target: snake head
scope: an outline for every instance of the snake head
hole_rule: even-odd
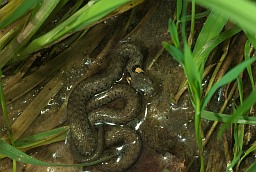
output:
[[[147,96],[152,96],[154,93],[154,88],[152,80],[147,76],[144,73],[142,69],[136,69],[131,75],[131,77],[127,78],[128,83],[137,91],[142,93]]]

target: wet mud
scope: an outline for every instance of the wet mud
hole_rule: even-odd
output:
[[[194,132],[194,114],[187,92],[182,96],[178,103],[175,103],[174,96],[178,90],[180,84],[184,79],[183,70],[178,64],[167,52],[163,50],[162,41],[169,41],[170,39],[167,31],[168,19],[173,16],[175,11],[176,1],[160,0],[162,1],[148,1],[134,9],[131,20],[133,25],[126,30],[125,34],[120,35],[116,34],[126,25],[130,11],[120,16],[97,25],[85,36],[66,52],[62,53],[62,65],[54,71],[50,77],[44,78],[44,67],[40,68],[41,74],[32,72],[31,77],[26,80],[31,81],[33,77],[42,77],[41,81],[29,92],[23,95],[17,95],[15,100],[11,100],[7,98],[8,107],[14,122],[24,111],[39,94],[50,94],[52,90],[57,89],[56,93],[52,93],[50,99],[41,101],[46,102],[42,109],[37,112],[32,112],[39,114],[24,133],[16,136],[17,138],[27,136],[54,128],[59,126],[68,125],[67,118],[67,102],[70,92],[74,87],[78,83],[82,80],[103,71],[106,67],[105,56],[119,44],[127,42],[132,42],[141,48],[145,59],[143,67],[144,72],[152,79],[154,86],[154,95],[142,95],[142,109],[135,120],[130,122],[129,126],[139,134],[141,141],[141,150],[137,160],[128,168],[122,171],[132,172],[139,171],[160,172],[167,168],[170,172],[183,171],[188,171],[188,167],[192,165],[197,156],[197,150]],[[26,153],[34,157],[48,162],[59,163],[72,163],[76,162],[70,147],[70,141],[68,137],[65,141],[60,142],[30,150]],[[82,167],[41,167],[30,165],[19,164],[17,168],[21,171],[81,171]],[[6,159],[0,163],[0,170],[11,171],[9,167],[11,163]],[[91,171],[105,171],[101,169],[93,166],[83,169]],[[52,81],[54,86],[50,85],[49,93],[44,93],[44,88]],[[14,94],[15,89],[8,91],[8,97]],[[113,102],[112,107],[118,102]],[[6,128],[1,126],[3,131]],[[25,81],[21,84],[26,85]],[[110,36],[115,34],[119,36]]]

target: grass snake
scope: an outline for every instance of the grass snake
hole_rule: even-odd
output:
[[[136,72],[136,69],[141,69],[141,67],[143,56],[139,48],[133,44],[129,43],[124,43],[119,46],[109,54],[109,65],[104,71],[92,77],[90,77],[78,83],[73,89],[68,100],[67,110],[70,128],[70,132],[71,146],[75,156],[75,159],[80,162],[86,162],[95,160],[102,156],[106,152],[110,154],[118,152],[118,156],[107,162],[101,164],[100,167],[106,171],[123,171],[132,165],[136,160],[140,154],[141,146],[141,142],[140,137],[137,132],[127,126],[126,124],[136,118],[140,110],[141,102],[140,95],[134,90],[141,90],[145,92],[149,92],[152,91],[151,80],[146,77],[143,72]],[[126,69],[131,79],[131,84],[120,84],[116,83],[122,76]],[[115,100],[119,100],[120,98],[124,102],[124,107],[118,109],[106,106]],[[136,78],[140,78],[138,83]]]

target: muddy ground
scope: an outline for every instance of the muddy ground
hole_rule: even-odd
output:
[[[174,97],[179,89],[179,85],[184,81],[183,71],[181,67],[162,47],[162,41],[169,41],[170,39],[167,31],[168,21],[174,14],[176,5],[174,0],[163,0],[159,1],[148,1],[137,7],[133,11],[129,11],[119,16],[114,17],[93,27],[78,41],[71,45],[65,51],[49,61],[43,62],[38,62],[40,66],[35,65],[21,81],[15,86],[10,89],[6,88],[5,93],[9,111],[14,123],[14,132],[21,130],[26,131],[15,135],[16,138],[27,136],[52,129],[56,127],[68,125],[66,121],[67,117],[66,108],[68,96],[74,85],[81,80],[96,73],[106,65],[105,55],[120,42],[132,42],[140,46],[143,51],[145,58],[144,68],[145,73],[151,77],[153,81],[155,89],[154,95],[143,98],[143,109],[137,119],[140,124],[138,131],[141,135],[143,146],[141,154],[139,158],[135,164],[127,170],[127,172],[144,171],[160,172],[164,169],[168,169],[171,172],[184,171],[198,171],[199,165],[194,129],[193,110],[187,92],[183,94],[176,104]],[[56,163],[73,163],[73,157],[69,145],[69,141],[63,141],[30,150],[27,153],[32,156],[44,161]],[[210,151],[206,151],[209,163],[206,165],[207,171],[222,171],[225,166],[224,162],[223,149],[215,140],[215,144],[209,143]],[[38,167],[38,166],[18,164],[18,171],[34,172],[45,171],[57,171],[61,172],[80,171],[82,168],[68,167]],[[24,116],[30,114],[29,118],[34,118],[33,122],[27,124],[29,129],[22,128],[20,124],[14,122],[20,117]],[[0,171],[11,171],[11,161],[6,159],[0,163]],[[218,165],[212,165],[217,159]],[[129,26],[125,25],[130,20]],[[98,171],[92,168],[91,171]]]

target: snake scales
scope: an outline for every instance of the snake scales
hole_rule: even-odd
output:
[[[135,68],[140,68],[143,58],[140,49],[136,46],[129,43],[125,43],[116,48],[109,56],[110,60],[108,67],[104,72],[83,80],[75,86],[70,95],[67,109],[70,127],[71,139],[71,146],[77,161],[84,162],[92,161],[100,157],[106,149],[111,153],[118,151],[118,156],[108,162],[101,164],[101,168],[107,171],[121,171],[127,168],[133,164],[139,156],[141,148],[141,141],[139,135],[132,129],[125,125],[136,117],[140,110],[140,98],[137,92],[128,85],[122,84],[115,84],[115,82],[121,78],[126,68],[132,80],[137,76],[142,76],[143,74],[135,72]],[[118,99],[123,99],[125,103],[124,108],[115,109],[105,106],[115,100]],[[147,83],[151,83],[144,75],[142,80]]]

